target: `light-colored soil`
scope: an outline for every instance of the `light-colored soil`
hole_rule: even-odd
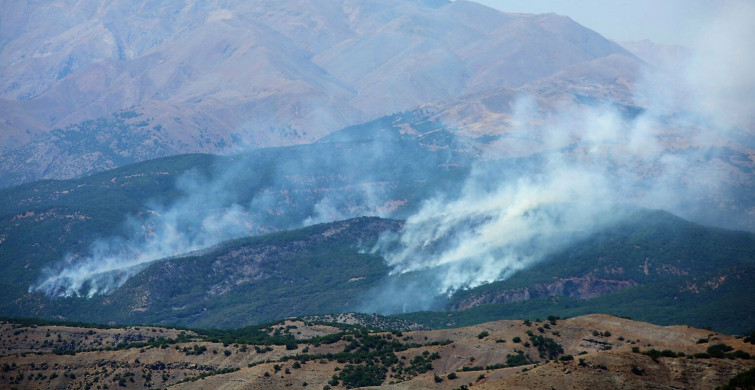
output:
[[[408,365],[415,357],[437,353],[440,357],[432,361],[432,369],[425,373],[400,377],[389,369],[382,387],[393,389],[454,389],[466,384],[470,389],[591,388],[674,388],[707,389],[723,385],[734,375],[755,366],[755,360],[676,357],[661,357],[654,360],[643,354],[631,351],[668,350],[688,356],[706,351],[710,345],[722,344],[755,356],[755,346],[735,337],[683,326],[664,327],[605,315],[589,315],[551,322],[499,321],[457,329],[376,333],[383,338],[421,346],[394,353],[402,364]],[[287,350],[285,346],[261,346],[212,343],[196,339],[160,347],[145,346],[124,348],[122,343],[146,341],[151,337],[178,338],[182,331],[149,327],[131,327],[123,329],[93,329],[53,326],[25,327],[3,323],[0,327],[0,366],[0,388],[105,389],[127,388],[236,389],[305,388],[318,390],[326,386],[344,389],[342,381],[336,387],[327,383],[347,365],[323,356],[343,352],[349,341],[343,340],[330,344],[299,344],[296,349]],[[294,320],[287,320],[268,328],[269,332],[304,339],[338,333],[339,328]],[[531,343],[529,334],[551,338],[564,348],[563,355],[573,355],[573,360],[546,360]],[[508,355],[516,355],[519,350],[534,363],[525,366],[485,369],[505,365]],[[321,355],[296,367],[292,357],[303,354]],[[73,355],[62,355],[51,352],[72,347],[78,351]],[[207,348],[201,355],[191,354],[195,348]],[[80,351],[93,348],[104,349],[87,352]],[[218,374],[223,369],[236,371]],[[120,345],[124,349],[109,350]],[[186,331],[185,336],[197,336]],[[453,372],[455,379],[447,378]]]

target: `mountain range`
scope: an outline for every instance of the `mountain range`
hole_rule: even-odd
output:
[[[407,314],[412,321],[442,327],[533,315],[573,315],[604,311],[662,324],[688,323],[734,333],[748,332],[755,314],[751,311],[754,235],[701,226],[660,211],[613,211],[625,216],[590,235],[574,241],[509,279],[458,291],[447,298],[432,292],[435,268],[390,276],[391,268],[373,248],[386,231],[401,232],[403,222],[372,217],[327,222],[367,214],[411,217],[427,197],[444,188],[451,193],[471,169],[470,144],[442,130],[429,130],[432,136],[399,135],[398,129],[411,128],[394,117],[368,126],[345,129],[316,144],[258,150],[246,156],[182,155],[135,164],[80,179],[38,182],[0,191],[4,206],[0,215],[3,294],[10,298],[0,308],[3,315],[45,317],[79,321],[176,324],[207,327],[235,327],[273,320],[284,316],[362,310],[392,313],[430,308],[445,311],[434,314]],[[201,234],[208,222],[221,220],[230,214],[244,226],[228,225],[206,237]],[[528,170],[537,160],[517,159],[506,162],[510,171]],[[168,220],[186,235],[164,232],[162,225]],[[343,150],[328,160],[319,158],[326,151]],[[381,296],[382,305],[368,304],[368,296]],[[110,264],[110,249],[124,257]],[[375,150],[375,139],[382,135],[384,149]],[[426,291],[403,290],[410,285],[423,285]],[[229,177],[229,166],[247,168]],[[188,177],[197,182],[187,186],[177,185]],[[65,269],[76,262],[84,265],[74,271]],[[233,209],[238,205],[247,205],[238,216]],[[351,160],[361,161],[365,166],[349,166]],[[130,255],[144,260],[128,263]],[[400,157],[408,153],[415,157],[409,161]]]
[[[254,1],[215,1],[199,4],[156,4],[146,1],[124,0],[95,6],[73,1],[55,2],[12,2],[3,5],[0,47],[0,106],[3,110],[0,179],[4,186],[46,178],[69,178],[152,158],[191,152],[217,153],[252,147],[279,146],[312,142],[340,128],[429,104],[438,112],[447,111],[446,102],[487,92],[483,105],[471,104],[443,118],[451,125],[500,135],[510,126],[491,127],[491,113],[511,114],[506,100],[492,99],[487,91],[510,89],[550,98],[553,91],[565,92],[564,84],[594,97],[607,95],[628,101],[631,93],[627,87],[636,77],[643,61],[625,49],[567,18],[553,14],[533,15],[504,13],[467,1]]]
[[[503,13],[465,0],[321,0],[170,2],[127,0],[101,2],[55,1],[0,3],[0,215],[0,305],[2,348],[9,354],[42,351],[19,364],[32,371],[50,356],[89,354],[57,381],[92,387],[93,381],[134,382],[131,368],[143,371],[144,384],[190,385],[207,377],[219,387],[244,375],[258,386],[292,384],[285,375],[305,364],[320,366],[300,378],[324,387],[414,382],[408,386],[458,388],[451,375],[465,379],[460,385],[542,387],[538,379],[515,366],[546,375],[575,373],[579,386],[594,382],[609,368],[616,381],[638,385],[665,382],[681,387],[714,370],[732,375],[752,365],[742,352],[712,366],[706,344],[715,337],[751,351],[747,343],[712,331],[743,335],[755,329],[755,139],[750,128],[719,120],[675,67],[693,55],[683,49],[646,42],[617,44],[563,16]],[[167,332],[169,339],[124,331],[60,330],[57,341],[23,326],[22,316],[41,328],[46,320],[206,328],[191,330],[149,328],[151,333]],[[6,355],[0,380],[19,385],[24,378]],[[547,355],[543,336],[564,337],[561,351]],[[688,325],[709,330],[642,326],[616,315],[663,325]],[[684,354],[636,351],[632,348],[675,347]],[[89,374],[97,359],[114,370]],[[379,383],[360,383],[361,377],[386,375]],[[704,383],[725,384],[722,374]],[[382,332],[342,323],[359,322]],[[145,353],[145,364],[135,361],[136,352]],[[669,344],[668,334],[685,340]]]

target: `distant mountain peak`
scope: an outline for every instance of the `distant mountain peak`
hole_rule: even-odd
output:
[[[502,87],[515,87],[545,78],[570,67],[617,53],[629,55],[627,51],[567,18],[555,15],[508,14],[468,1],[425,0],[401,1],[271,1],[212,4],[157,3],[119,0],[98,7],[74,1],[63,10],[58,3],[12,2],[0,18],[4,33],[0,56],[0,96],[10,115],[0,124],[4,153],[23,154],[23,147],[52,150],[50,133],[111,115],[133,106],[162,131],[149,136],[162,144],[156,150],[179,152],[218,152],[219,141],[230,147],[287,145],[311,142],[335,130],[397,112]],[[84,157],[71,149],[56,152],[70,155],[67,164],[82,164]]]

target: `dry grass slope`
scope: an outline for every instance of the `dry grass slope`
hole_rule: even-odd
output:
[[[344,331],[337,326],[288,319],[265,328],[271,334],[290,335],[300,341],[295,345],[251,345],[211,342],[194,332],[150,327],[129,327],[121,329],[97,329],[54,326],[25,326],[9,323],[1,325],[0,344],[0,388],[132,389],[155,388],[187,388],[259,389],[282,388],[347,388],[340,374],[352,366],[364,365],[371,360],[379,367],[378,356],[351,363],[341,355],[355,339],[362,342],[351,352],[355,353],[370,340],[398,342],[402,347],[395,350],[396,363],[384,363],[386,376],[380,387],[396,389],[454,389],[462,387],[485,389],[576,388],[713,388],[726,384],[730,377],[755,366],[755,360],[730,356],[725,358],[690,357],[705,352],[712,345],[723,344],[741,352],[739,356],[755,355],[755,346],[735,337],[685,326],[664,327],[605,315],[589,315],[563,320],[526,321],[504,320],[458,329],[382,332]],[[552,340],[564,350],[556,358],[540,351],[536,345],[537,336]],[[684,353],[685,357],[648,356],[640,352],[652,350]],[[337,342],[305,341],[309,337],[343,334]],[[429,371],[413,370],[416,362],[429,363]],[[520,355],[525,359],[512,368],[510,357]],[[147,342],[160,337],[171,340],[162,344]]]

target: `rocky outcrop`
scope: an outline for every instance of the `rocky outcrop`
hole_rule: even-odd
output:
[[[590,299],[619,290],[637,285],[636,281],[629,279],[608,279],[595,277],[592,273],[584,276],[559,279],[552,283],[542,284],[535,284],[528,287],[514,288],[492,293],[487,292],[477,295],[469,296],[452,306],[451,310],[462,310],[483,304],[516,302],[546,296],[561,296],[580,299]]]

